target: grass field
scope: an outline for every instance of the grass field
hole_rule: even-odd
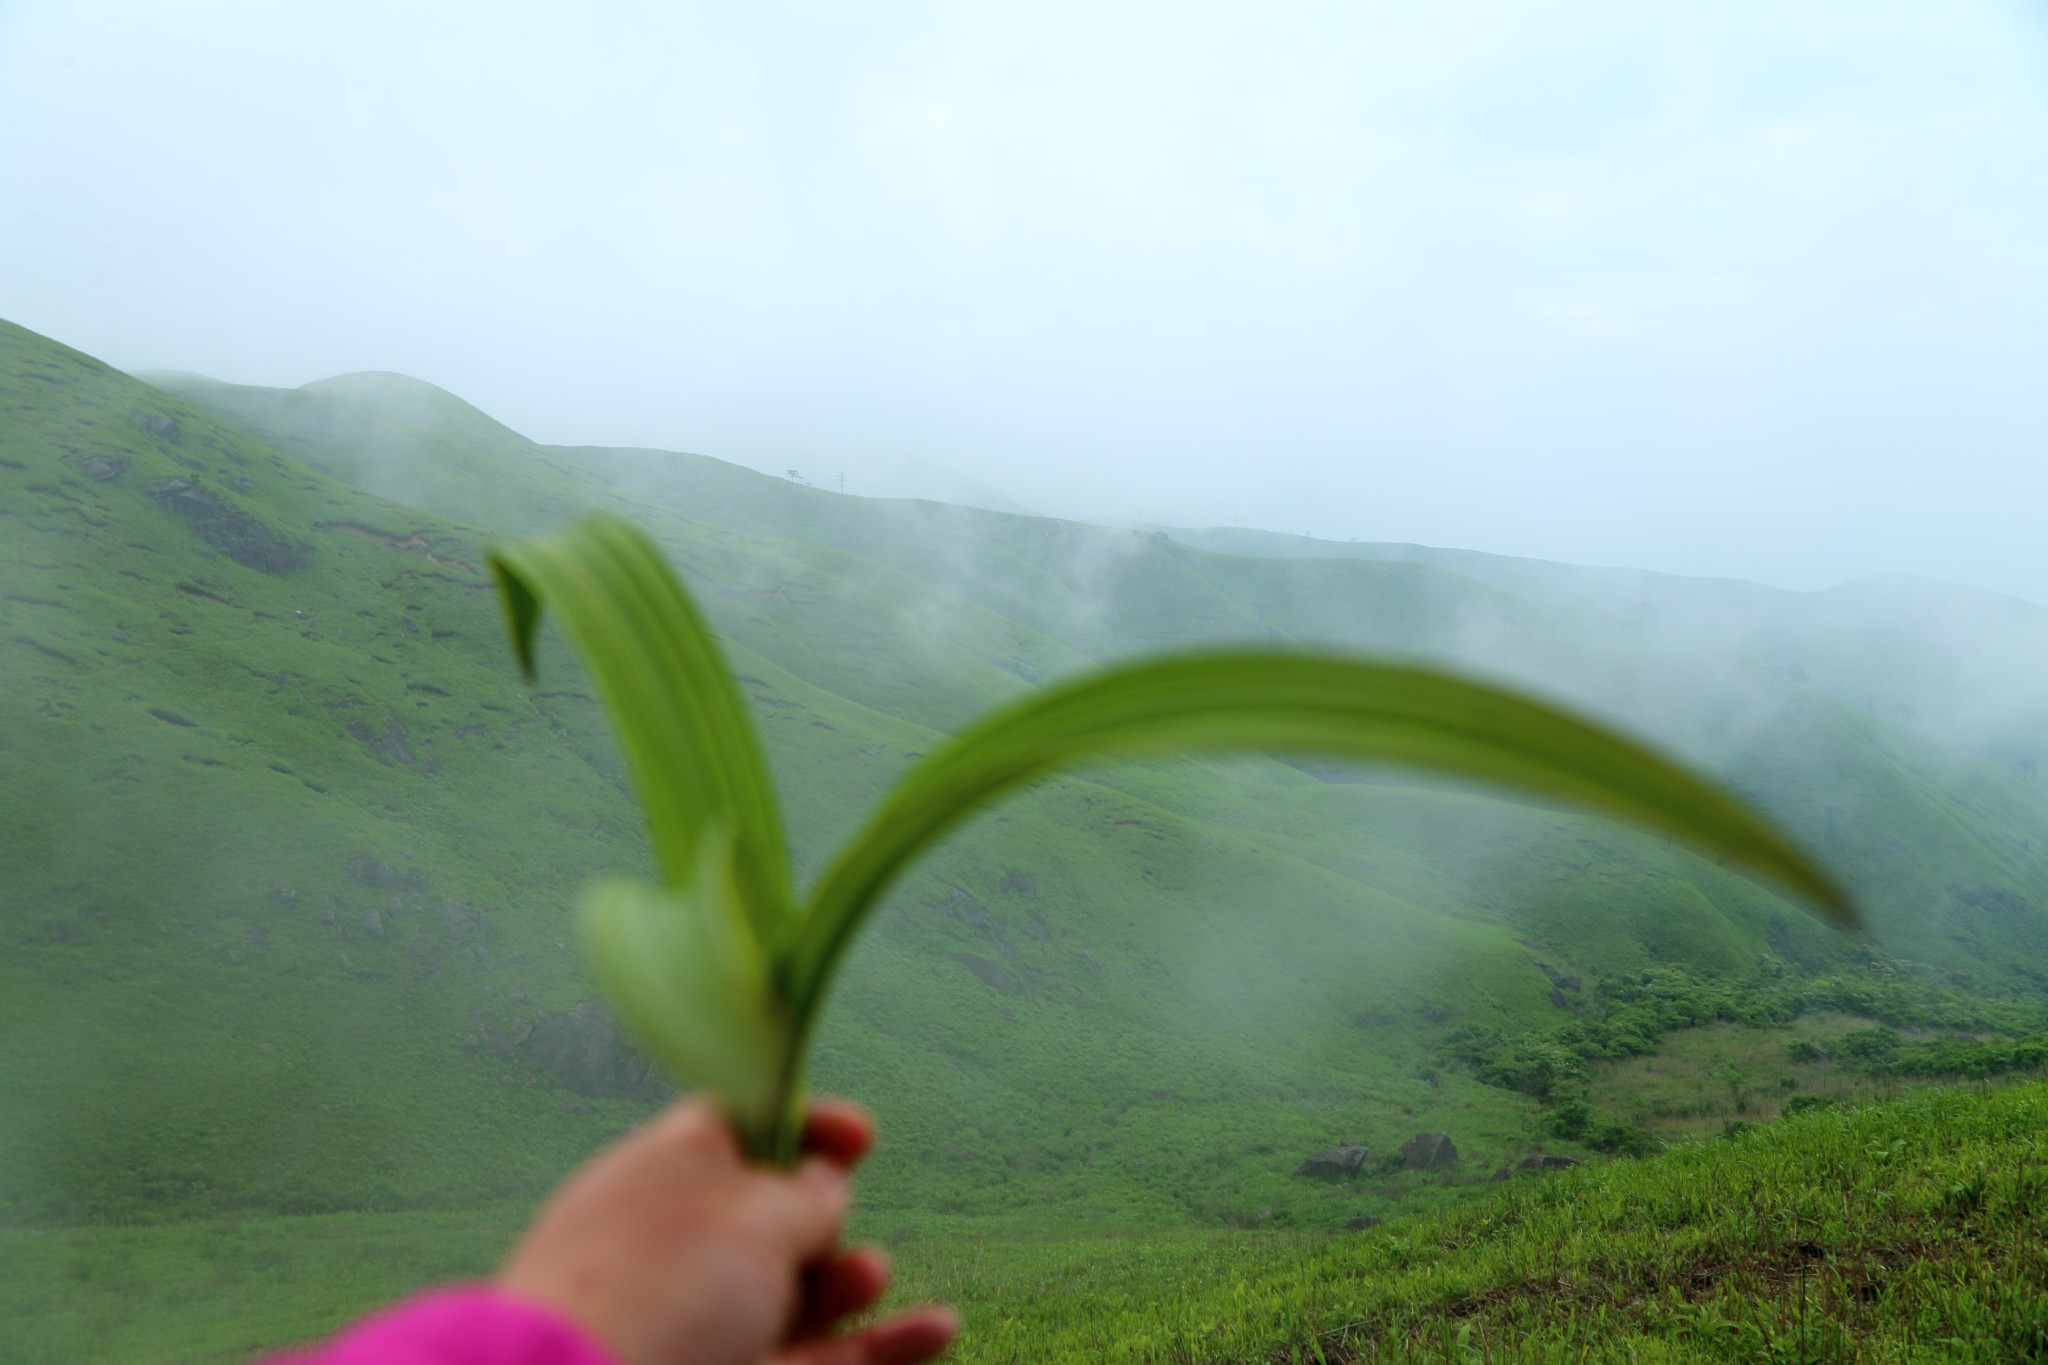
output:
[[[2037,1082],[2003,1090],[1932,1090],[1883,1105],[1820,1111],[1654,1156],[1513,1179],[1442,1212],[1395,1219],[1360,1233],[1102,1229],[1017,1233],[950,1219],[873,1218],[860,1230],[892,1248],[899,1269],[898,1303],[940,1299],[961,1305],[969,1327],[957,1354],[963,1362],[1484,1361],[2023,1361],[2048,1354],[2048,1087]],[[520,1222],[517,1208],[466,1214],[339,1215],[0,1234],[0,1310],[18,1360],[117,1359],[144,1365],[241,1360],[256,1349],[322,1333],[361,1309],[426,1283],[484,1273]]]

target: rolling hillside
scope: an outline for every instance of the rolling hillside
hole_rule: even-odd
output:
[[[1601,822],[1402,778],[1277,759],[1123,765],[1051,783],[989,815],[922,869],[874,926],[830,1016],[816,1080],[872,1101],[891,1136],[865,1189],[869,1206],[1002,1225],[1279,1222],[1331,1228],[1395,1195],[1292,1179],[1303,1154],[1344,1138],[1387,1152],[1418,1130],[1451,1131],[1476,1172],[1527,1149],[1541,1107],[1447,1059],[1447,1041],[1472,1032],[1555,1033],[1593,1006],[1598,977],[1670,962],[1731,977],[1775,969],[1938,976],[1993,995],[2028,989],[2048,970],[2048,795],[2037,781],[1734,653],[1707,667],[1541,598],[1427,564],[1215,554],[1174,538],[933,504],[853,499],[688,455],[535,446],[442,391],[395,376],[354,376],[283,392],[168,378],[157,389],[20,328],[0,329],[0,864],[8,867],[0,941],[0,1210],[17,1223],[354,1210],[455,1209],[528,1198],[660,1092],[607,1026],[569,949],[566,910],[591,869],[637,864],[640,836],[600,719],[564,651],[548,654],[537,691],[518,686],[479,566],[490,536],[541,529],[591,506],[629,513],[653,529],[703,598],[744,677],[783,785],[800,864],[811,868],[909,758],[988,704],[1102,658],[1196,642],[1291,639],[1471,663],[1612,714],[1715,766],[1815,845],[1873,911],[1878,948],[1837,939],[1787,903],[1683,850]]]

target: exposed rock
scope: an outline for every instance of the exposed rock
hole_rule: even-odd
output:
[[[153,414],[138,414],[138,421],[142,428],[150,434],[174,443],[181,440],[181,427],[175,419]]]
[[[969,969],[985,985],[1004,994],[1019,994],[1024,987],[1011,972],[999,963],[965,953],[949,954],[951,960]]]
[[[1516,1170],[1527,1171],[1547,1171],[1572,1168],[1582,1163],[1578,1158],[1563,1155],[1549,1154],[1532,1154],[1521,1159],[1517,1164]]]
[[[476,908],[464,902],[442,899],[437,905],[444,931],[450,939],[460,939],[480,932],[481,924]]]
[[[385,930],[383,920],[378,910],[373,906],[365,910],[362,921],[364,930],[374,938],[383,938]]]
[[[999,894],[1020,894],[1028,897],[1037,895],[1035,877],[1030,872],[1012,872],[1004,877],[999,883],[997,889]]]
[[[1369,1149],[1361,1144],[1344,1144],[1311,1155],[1292,1173],[1297,1176],[1329,1180],[1349,1179],[1355,1176],[1369,1156]]]
[[[528,1057],[546,1068],[558,1085],[589,1098],[622,1098],[651,1101],[666,1098],[671,1091],[649,1059],[629,1046],[597,1000],[586,1000],[559,1014],[543,1014],[516,1045]]]
[[[1381,1225],[1383,1220],[1369,1215],[1360,1215],[1347,1220],[1344,1226],[1347,1231],[1361,1231]]]
[[[1513,1172],[1511,1168],[1503,1166],[1497,1169],[1490,1178],[1490,1183],[1497,1183],[1504,1182],[1512,1178]]]
[[[1460,1158],[1449,1135],[1442,1133],[1421,1133],[1406,1142],[1399,1148],[1405,1170],[1433,1171],[1456,1163]]]
[[[271,574],[284,574],[302,567],[310,556],[310,547],[281,541],[262,523],[218,495],[186,479],[174,476],[149,487],[148,493],[161,506],[185,518],[193,532],[212,547],[239,564]]]
[[[1578,976],[1555,967],[1539,956],[1534,959],[1534,964],[1552,983],[1549,999],[1550,1004],[1557,1009],[1571,1009],[1571,1003],[1564,993],[1567,990],[1578,990],[1582,983]]]
[[[109,483],[117,481],[132,465],[131,459],[125,456],[101,454],[81,457],[74,461],[74,466],[84,477],[97,482]]]
[[[409,735],[407,728],[395,719],[389,719],[381,736],[361,721],[353,720],[347,722],[345,727],[350,736],[364,744],[373,755],[390,759],[409,766],[417,764],[419,760],[408,745]]]
[[[414,869],[399,870],[369,854],[357,854],[348,859],[347,872],[352,878],[374,888],[417,892],[427,890],[428,883],[424,875]]]

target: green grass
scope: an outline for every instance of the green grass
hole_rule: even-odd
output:
[[[962,1362],[1110,1361],[2010,1361],[2048,1352],[2048,1085],[1998,1091],[1944,1090],[1867,1108],[1820,1112],[1637,1160],[1518,1178],[1450,1211],[1399,1218],[1363,1232],[1011,1229],[944,1217],[873,1217],[859,1231],[892,1247],[899,1273],[895,1302],[950,1300],[965,1310]],[[323,1333],[352,1314],[423,1284],[485,1273],[519,1224],[516,1208],[460,1214],[346,1215],[0,1234],[0,1317],[27,1334],[13,1336],[20,1360],[102,1358],[148,1365],[242,1359],[253,1350]]]
[[[919,1241],[898,1251],[907,1298],[951,1298],[968,1311],[963,1361],[1101,1360],[1882,1361],[2039,1359],[2048,1347],[2048,1093],[2039,1083],[2004,1093],[1939,1092],[1875,1108],[1820,1113],[1673,1150],[1664,1156],[1518,1180],[1472,1206],[1339,1237],[1193,1233],[1146,1239]]]

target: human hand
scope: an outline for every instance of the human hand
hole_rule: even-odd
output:
[[[817,1102],[806,1119],[804,1163],[793,1173],[747,1164],[725,1119],[707,1100],[684,1100],[593,1159],[559,1188],[512,1251],[496,1279],[502,1292],[554,1308],[593,1333],[626,1365],[912,1365],[938,1356],[959,1329],[950,1309],[917,1310],[846,1336],[836,1331],[840,1320],[875,1303],[888,1283],[888,1262],[873,1248],[841,1252],[836,1245],[851,1198],[847,1175],[872,1144],[873,1124],[863,1110],[841,1103]]]

